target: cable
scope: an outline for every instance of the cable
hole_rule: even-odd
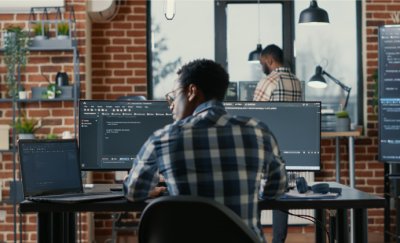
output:
[[[318,226],[320,228],[326,233],[328,241],[328,243],[330,243],[329,231],[327,230],[325,225],[320,221],[314,217],[309,215],[305,215],[295,214],[285,210],[281,210],[280,208],[280,211],[286,213],[286,214],[294,216],[308,220],[312,222]]]

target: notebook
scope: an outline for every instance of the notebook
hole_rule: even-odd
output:
[[[23,191],[25,199],[35,201],[69,203],[98,200],[115,199],[123,197],[123,193],[113,191],[85,193],[83,189],[77,143],[76,139],[65,139],[61,140],[19,140],[18,144],[19,148],[19,153]]]

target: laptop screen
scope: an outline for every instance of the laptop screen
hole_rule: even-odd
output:
[[[19,151],[23,189],[25,197],[43,195],[60,194],[67,193],[82,192],[82,185],[80,169],[80,164],[78,160],[78,151],[77,142],[74,138],[69,140],[19,140]]]

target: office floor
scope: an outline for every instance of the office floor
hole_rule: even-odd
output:
[[[314,242],[314,233],[289,233],[287,238],[286,243],[305,243]],[[368,243],[381,243],[385,240],[384,239],[383,233],[369,233],[368,236]],[[137,238],[134,236],[120,236],[118,239],[118,243],[137,243]],[[270,235],[269,233],[265,234],[265,235],[267,239],[267,242],[272,242]]]

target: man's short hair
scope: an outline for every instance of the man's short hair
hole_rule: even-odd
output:
[[[211,60],[203,59],[198,59],[190,62],[184,65],[178,70],[177,74],[180,75],[179,80],[180,84],[184,87],[186,87],[191,84],[195,84],[203,93],[206,100],[216,99],[222,101],[224,98],[229,82],[229,75],[221,65]]]
[[[267,46],[262,50],[261,55],[264,56],[270,56],[277,62],[281,64],[283,64],[283,52],[281,48],[276,45],[272,44]]]

